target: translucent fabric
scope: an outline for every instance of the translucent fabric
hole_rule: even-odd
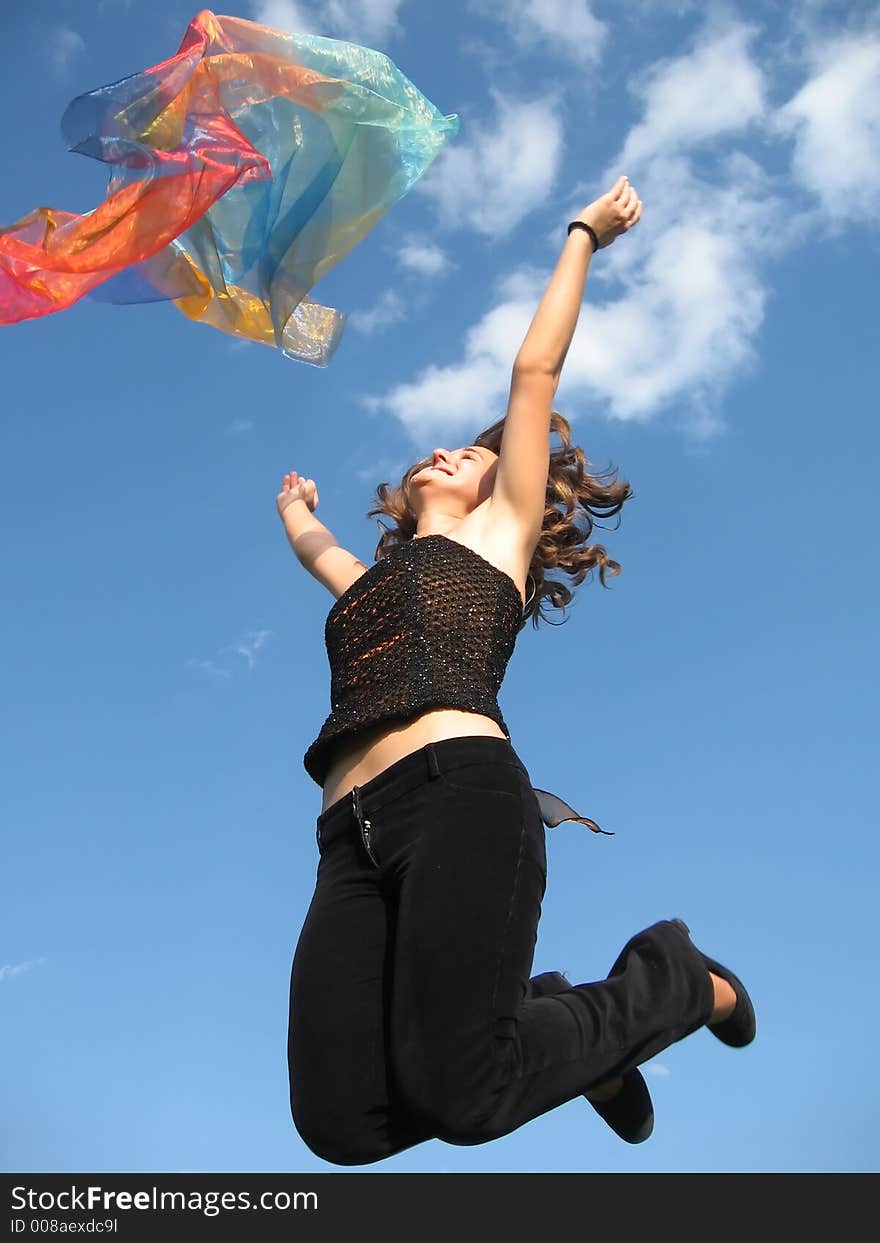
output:
[[[533,786],[542,821],[549,828],[553,828],[562,823],[570,821],[583,824],[594,832],[609,835],[614,835],[610,831],[602,829],[595,821],[590,818],[580,815],[557,795]]]
[[[73,100],[62,119],[66,147],[111,166],[107,197],[94,211],[82,216],[42,207],[0,232],[0,323],[12,323],[65,309],[86,294],[119,304],[170,299],[186,316],[242,338],[273,345],[290,357],[324,367],[339,342],[346,315],[313,302],[307,295],[425,172],[447,141],[458,133],[458,116],[441,114],[383,53],[321,36],[291,34],[203,9],[190,23],[177,54],[165,62]]]

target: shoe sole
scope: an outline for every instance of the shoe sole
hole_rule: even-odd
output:
[[[624,1074],[621,1088],[617,1095],[606,1101],[588,1101],[603,1120],[621,1139],[630,1144],[640,1144],[652,1135],[654,1124],[654,1113],[649,1091],[642,1075],[636,1068]]]

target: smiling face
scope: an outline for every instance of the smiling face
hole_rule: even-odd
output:
[[[448,527],[471,513],[491,497],[497,469],[498,455],[484,447],[471,445],[455,450],[435,449],[428,464],[411,476],[411,502],[418,519],[419,528],[438,529],[444,525]]]

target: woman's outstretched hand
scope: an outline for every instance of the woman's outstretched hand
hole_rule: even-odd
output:
[[[618,236],[632,227],[641,217],[642,204],[636,192],[625,176],[621,176],[609,191],[591,203],[575,218],[589,224],[595,231],[600,249],[608,246]]]
[[[296,500],[303,500],[312,513],[317,507],[319,498],[314,480],[302,477],[294,471],[285,475],[281,490],[275,499],[280,517],[286,508]]]

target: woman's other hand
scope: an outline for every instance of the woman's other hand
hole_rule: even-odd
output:
[[[277,495],[276,500],[279,516],[283,514],[284,510],[296,500],[303,500],[311,512],[315,511],[319,501],[317,489],[314,480],[303,477],[293,470],[284,477],[282,489]]]
[[[636,192],[625,176],[621,176],[610,190],[591,203],[575,218],[591,226],[596,233],[600,249],[608,246],[618,236],[632,227],[641,218],[642,204]]]

